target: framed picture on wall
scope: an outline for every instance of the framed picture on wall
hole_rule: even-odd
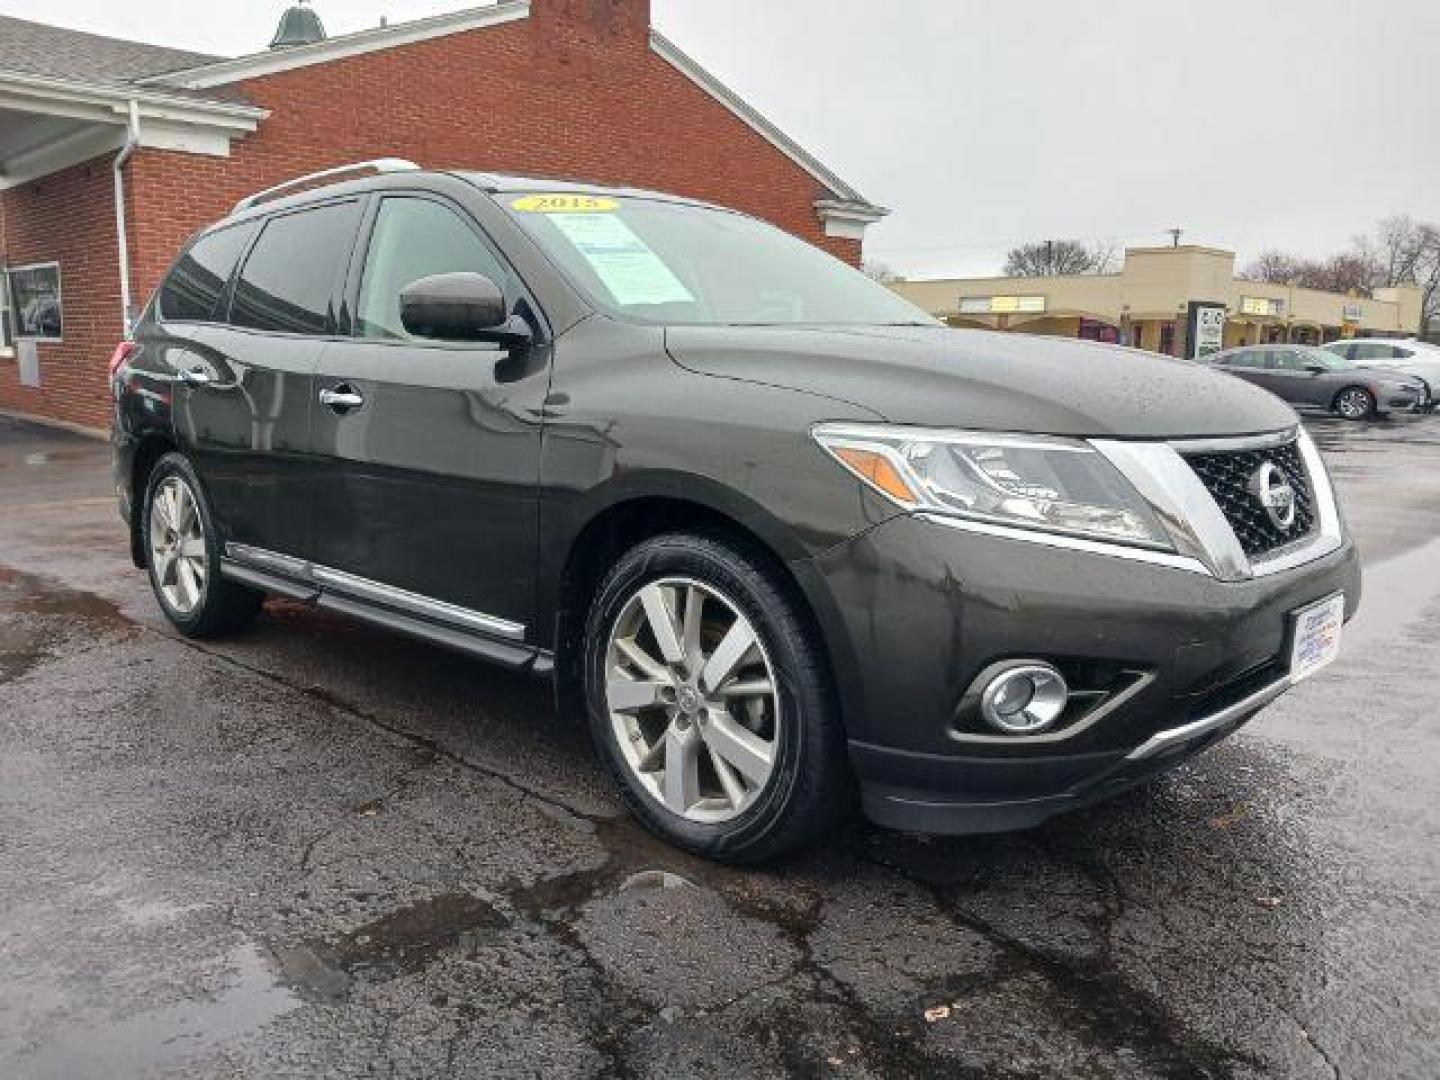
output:
[[[55,262],[9,268],[8,275],[14,337],[44,340],[60,340],[63,335],[62,302],[60,266]]]

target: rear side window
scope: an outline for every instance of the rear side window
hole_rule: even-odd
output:
[[[1379,361],[1395,358],[1395,349],[1389,345],[1367,343],[1357,347],[1358,351],[1357,359],[1369,361]]]
[[[342,270],[348,261],[359,218],[358,202],[328,204],[269,220],[245,263],[235,290],[229,318],[234,326],[293,334],[323,335],[335,332],[334,299]]]
[[[223,294],[238,261],[255,230],[253,223],[224,229],[204,235],[193,244],[175,265],[161,288],[159,305],[161,318],[167,321],[207,322],[217,320]]]

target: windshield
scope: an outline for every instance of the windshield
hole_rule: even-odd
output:
[[[506,193],[500,201],[597,307],[652,324],[751,325],[837,324],[852,325],[940,325],[932,317],[851,267],[784,231],[736,213],[651,199],[540,193]]]

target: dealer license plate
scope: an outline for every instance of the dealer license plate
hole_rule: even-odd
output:
[[[1293,682],[1298,682],[1314,674],[1335,660],[1339,654],[1345,609],[1345,599],[1342,593],[1297,611],[1293,616],[1295,628],[1289,673]]]

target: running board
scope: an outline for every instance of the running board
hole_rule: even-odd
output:
[[[277,595],[486,660],[508,668],[548,678],[554,671],[553,653],[524,644],[525,626],[258,548],[229,544],[220,566],[222,577],[265,593]]]

